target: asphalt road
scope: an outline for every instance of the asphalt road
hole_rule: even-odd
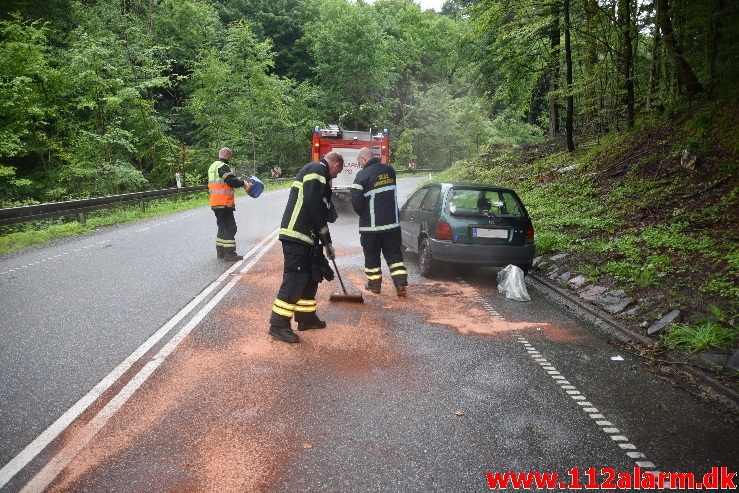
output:
[[[364,305],[328,303],[328,296],[339,284],[320,285],[318,314],[328,322],[328,329],[301,332],[302,343],[289,346],[266,335],[271,304],[281,280],[280,246],[269,236],[279,221],[286,197],[285,191],[238,202],[239,251],[255,253],[231,271],[213,256],[214,219],[208,208],[112,229],[0,260],[2,347],[0,351],[0,465],[16,459],[46,429],[188,303],[200,301],[75,420],[10,479],[3,491],[92,491],[487,491],[487,471],[553,471],[565,476],[572,468],[607,467],[626,472],[638,465],[649,471],[690,471],[701,475],[715,465],[737,469],[736,427],[711,406],[674,388],[645,369],[642,361],[608,343],[602,333],[574,319],[534,291],[530,304],[507,300],[495,290],[495,271],[445,271],[435,280],[418,277],[414,256],[406,258],[411,284],[407,300],[395,297],[387,275],[382,295],[366,293]],[[364,283],[356,219],[347,212],[332,229],[343,277],[357,291]],[[402,196],[411,191],[421,179],[408,179]]]

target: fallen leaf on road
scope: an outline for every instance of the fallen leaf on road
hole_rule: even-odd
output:
[[[463,412],[461,410],[457,409],[455,412],[455,415],[458,416],[463,416]]]
[[[304,443],[303,446],[304,449],[311,449],[313,447],[312,444],[308,443]]]

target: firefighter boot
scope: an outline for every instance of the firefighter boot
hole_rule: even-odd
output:
[[[236,250],[235,248],[227,247],[223,247],[224,249],[224,254],[222,258],[222,260],[227,261],[235,261],[242,260],[244,256],[236,254]]]
[[[297,327],[298,331],[303,331],[311,329],[322,329],[326,327],[326,323],[317,316],[315,312],[309,313],[305,313],[295,312],[295,319],[297,323]]]
[[[293,332],[290,326],[284,327],[271,325],[268,334],[273,337],[280,340],[290,343],[298,343],[300,340],[299,336]]]
[[[217,257],[218,259],[222,259],[224,256],[224,247],[220,245],[218,245],[216,246],[217,250]]]
[[[379,280],[368,280],[366,286],[365,285],[366,290],[367,290],[376,294],[380,294],[381,290],[381,279],[377,279]]]
[[[407,297],[407,275],[397,275],[393,276],[393,280],[397,293],[398,297]]]

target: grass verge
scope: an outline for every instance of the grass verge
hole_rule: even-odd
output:
[[[146,202],[144,209],[139,205],[124,205],[116,208],[96,211],[86,214],[86,221],[84,225],[69,219],[75,216],[68,216],[64,218],[29,222],[22,225],[22,230],[7,233],[0,236],[0,254],[6,254],[59,239],[74,236],[88,232],[100,227],[123,223],[165,215],[208,205],[208,195],[206,191],[181,198],[157,200]],[[265,183],[265,190],[276,190],[288,188],[292,185],[292,180]]]

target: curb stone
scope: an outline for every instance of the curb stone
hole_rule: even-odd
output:
[[[530,273],[526,278],[526,283],[546,296],[553,296],[563,298],[569,305],[574,305],[584,311],[610,329],[603,331],[623,342],[629,342],[634,340],[648,347],[654,346],[656,341],[641,334],[634,332],[621,324],[604,311],[596,306],[586,303],[566,290],[537,275]],[[708,387],[724,402],[730,406],[734,412],[739,412],[739,394],[733,389],[726,386],[709,374],[698,368],[681,364],[679,368],[696,377],[703,388]],[[683,363],[666,355],[666,360],[673,363]],[[603,330],[602,326],[598,328]]]

